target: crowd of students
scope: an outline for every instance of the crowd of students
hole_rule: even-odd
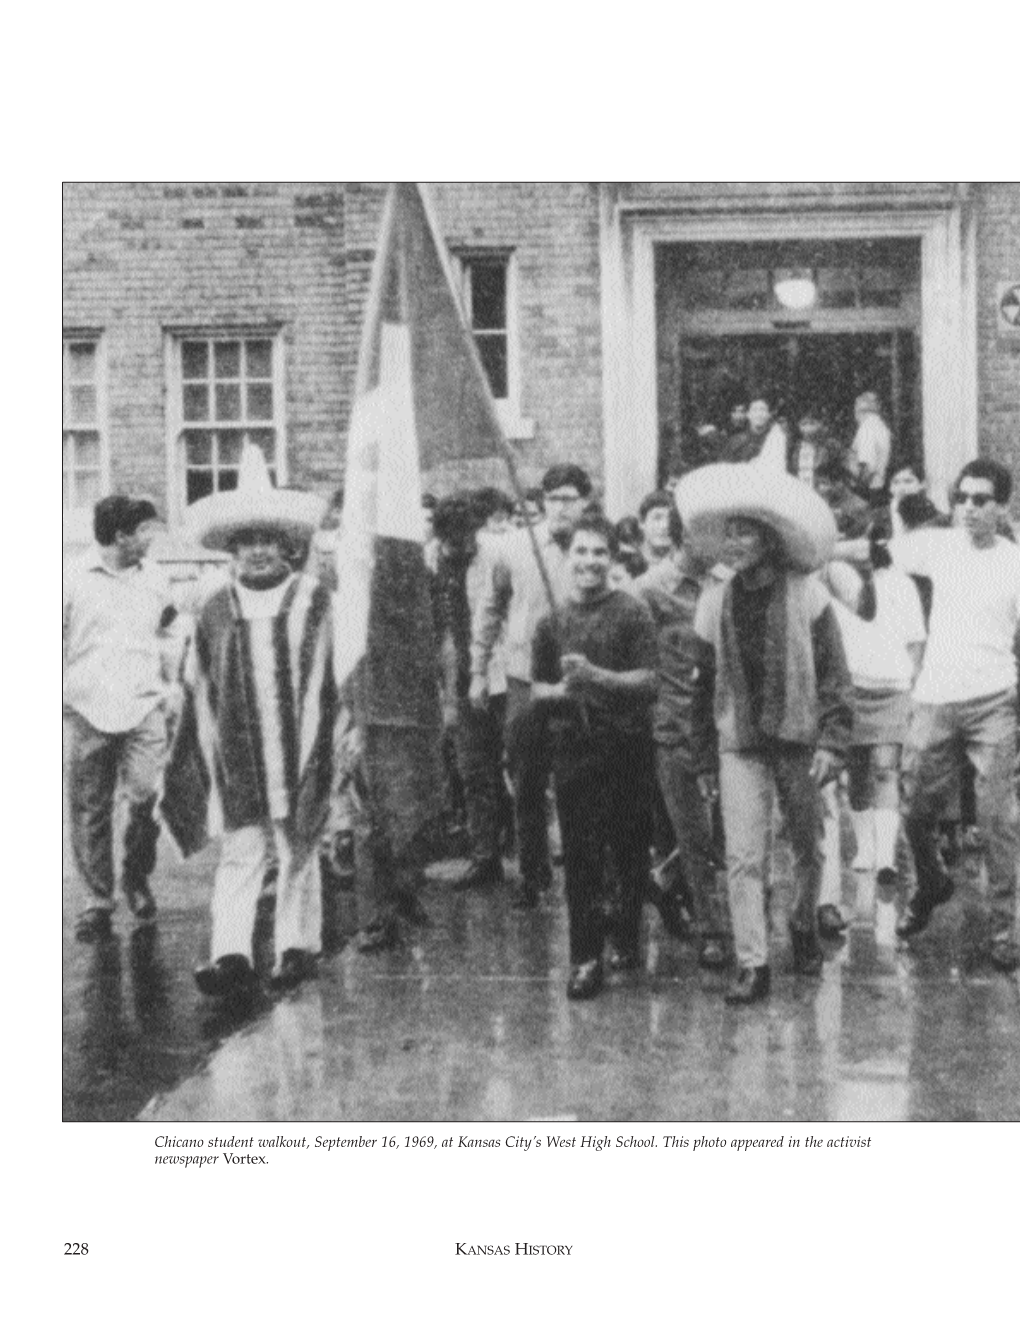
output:
[[[1016,632],[1020,623],[1020,550],[1004,535],[1012,476],[991,459],[968,462],[953,487],[953,519],[941,519],[912,469],[890,467],[889,449],[865,397],[855,444],[842,454],[817,444],[809,456],[755,403],[721,450],[709,435],[687,470],[616,525],[606,519],[583,467],[556,463],[519,502],[493,487],[425,501],[426,552],[446,755],[447,821],[466,838],[469,857],[455,888],[509,896],[523,920],[552,894],[555,860],[562,860],[570,943],[569,997],[597,995],[607,971],[640,971],[643,904],[652,902],[671,937],[694,940],[702,967],[733,972],[727,1002],[752,1004],[770,993],[778,921],[768,885],[773,798],[777,798],[793,860],[793,898],[786,917],[793,974],[818,976],[826,942],[844,937],[839,816],[849,809],[857,849],[851,865],[887,888],[911,881],[897,932],[906,941],[919,935],[953,891],[944,827],[968,803],[987,859],[988,960],[1003,973],[1017,970]],[[197,540],[232,554],[232,571],[200,600],[183,667],[186,696],[167,763],[161,640],[175,609],[143,567],[156,516],[148,502],[110,496],[96,507],[96,547],[69,577],[64,609],[65,703],[71,723],[69,789],[74,853],[88,898],[77,929],[83,941],[109,938],[115,898],[112,838],[113,802],[120,781],[131,799],[122,886],[135,919],[152,921],[157,808],[186,853],[222,835],[212,909],[212,958],[195,972],[200,990],[214,996],[246,992],[256,983],[252,946],[257,901],[270,867],[276,875],[275,985],[286,988],[314,974],[321,946],[323,868],[353,876],[363,953],[392,946],[404,921],[421,921],[419,839],[394,847],[367,806],[344,695],[331,680],[329,657],[336,579],[344,570],[340,512],[314,496],[271,488],[265,476],[253,486],[198,502],[191,515]],[[904,834],[914,864],[901,876]]]

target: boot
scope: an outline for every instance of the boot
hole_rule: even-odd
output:
[[[817,933],[814,927],[809,930],[801,930],[790,923],[789,929],[793,958],[793,969],[795,973],[807,976],[819,976],[822,970],[823,956]]]

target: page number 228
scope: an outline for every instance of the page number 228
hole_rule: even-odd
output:
[[[84,1256],[88,1255],[89,1247],[87,1242],[75,1243],[65,1242],[65,1247],[64,1256]]]

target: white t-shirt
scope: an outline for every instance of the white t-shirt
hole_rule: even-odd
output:
[[[1020,616],[1020,548],[1001,537],[988,549],[976,549],[963,529],[925,529],[896,538],[889,545],[896,566],[906,573],[928,577],[933,584],[932,607],[924,663],[913,695],[918,702],[936,704],[971,700],[1013,690],[1017,685],[1017,670],[1013,647]]]
[[[919,594],[912,580],[894,567],[875,571],[876,612],[873,620],[863,620],[838,600],[834,600],[834,608],[840,627],[848,666],[855,686],[870,691],[909,691],[913,675],[913,666],[907,646],[924,642],[926,636]]]
[[[876,413],[866,413],[861,420],[852,443],[852,451],[858,462],[867,469],[869,489],[880,489],[884,483],[891,452],[891,433],[887,425]]]

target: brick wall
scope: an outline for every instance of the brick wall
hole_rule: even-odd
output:
[[[991,183],[975,186],[977,269],[977,319],[979,398],[979,428],[981,452],[1008,465],[1020,485],[1020,338],[1006,340],[997,332],[997,285],[1004,281],[1020,282],[1020,183]],[[1013,504],[1014,514],[1020,514],[1020,495],[1020,491]]]

